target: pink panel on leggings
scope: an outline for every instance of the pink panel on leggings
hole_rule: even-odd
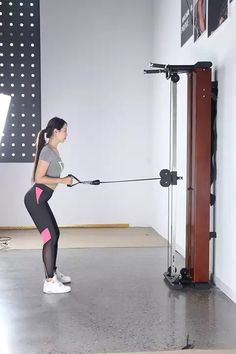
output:
[[[39,204],[39,200],[41,195],[43,191],[41,188],[37,187],[36,188],[36,194],[37,204]]]
[[[51,235],[48,228],[47,228],[45,229],[41,232],[41,233],[43,240],[43,244],[47,243],[51,238]]]

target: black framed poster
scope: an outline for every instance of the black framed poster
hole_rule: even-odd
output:
[[[193,34],[193,0],[181,0],[181,47],[186,43]]]
[[[208,37],[228,18],[228,0],[208,0]]]

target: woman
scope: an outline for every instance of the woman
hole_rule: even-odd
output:
[[[35,224],[42,236],[43,242],[43,247],[42,254],[45,271],[46,279],[43,286],[43,293],[66,293],[71,291],[71,287],[63,284],[71,283],[71,278],[62,274],[57,270],[56,263],[59,236],[60,234],[58,226],[53,214],[49,206],[48,202],[59,182],[66,185],[72,184],[72,178],[68,177],[60,178],[61,172],[64,166],[58,151],[58,145],[66,140],[67,134],[67,124],[62,118],[54,117],[48,123],[46,129],[41,130],[38,135],[36,145],[36,154],[33,175],[33,179],[34,185],[26,194],[24,199],[25,205]],[[45,137],[49,139],[46,144]]]

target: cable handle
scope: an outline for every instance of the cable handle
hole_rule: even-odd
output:
[[[68,177],[71,177],[77,181],[77,182],[74,183],[70,185],[68,183],[67,187],[72,187],[78,184],[84,184],[95,185],[99,185],[104,182],[99,181],[101,180],[85,181],[80,181],[77,177],[72,174],[68,174]]]
[[[71,184],[67,184],[67,187],[72,187],[80,183],[81,183],[79,179],[73,175],[72,174],[68,174],[68,177],[71,177],[77,181],[77,182]]]

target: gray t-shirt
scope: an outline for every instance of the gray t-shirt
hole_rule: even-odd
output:
[[[49,162],[49,165],[46,174],[46,176],[50,177],[54,177],[56,178],[60,177],[62,171],[64,167],[64,165],[60,157],[55,151],[48,147],[48,145],[45,145],[41,151],[39,156],[39,160],[41,160]]]

